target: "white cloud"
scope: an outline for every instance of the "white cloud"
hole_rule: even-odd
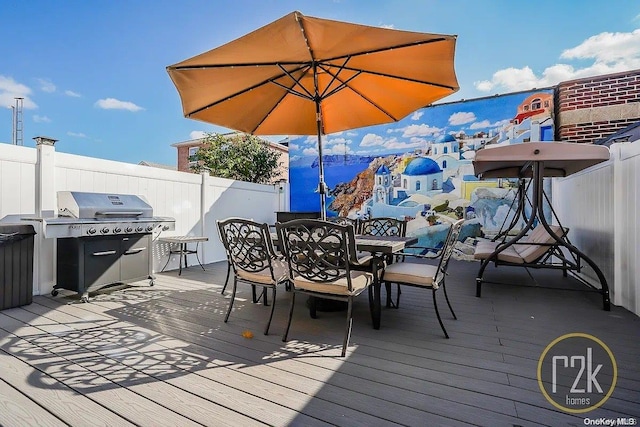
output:
[[[0,75],[0,108],[15,106],[17,101],[13,98],[19,97],[23,98],[23,108],[28,109],[34,109],[38,108],[37,104],[28,96],[33,92],[30,88],[23,84],[16,82],[13,78]]]
[[[37,123],[50,123],[51,121],[51,119],[50,118],[46,116],[34,115],[33,117],[33,121]]]
[[[336,144],[329,147],[324,147],[323,145],[323,157],[324,155],[335,154],[341,154],[339,155],[348,154],[352,154],[353,152],[349,146],[349,145],[341,143],[337,144]]]
[[[383,145],[385,140],[382,136],[374,134],[369,133],[364,136],[361,141],[359,145],[361,147],[370,147],[379,146]]]
[[[295,151],[299,150],[300,146],[297,144],[295,144],[289,143],[289,151]]]
[[[559,59],[572,60],[592,60],[591,64],[578,69],[569,64],[560,63],[547,67],[538,77],[528,65],[521,68],[513,67],[497,71],[490,80],[476,81],[474,85],[478,91],[487,92],[496,89],[501,90],[514,91],[553,86],[563,81],[630,70],[640,68],[640,29],[627,33],[612,33],[606,32],[590,37],[577,46],[564,50]]]
[[[123,101],[113,98],[102,99],[98,100],[95,104],[96,107],[104,109],[114,109],[127,110],[133,112],[144,110],[145,109],[131,102],[127,101]]]
[[[65,90],[64,94],[70,97],[81,97],[82,95],[76,92],[69,90]]]
[[[487,120],[483,120],[483,121],[476,122],[471,124],[469,128],[473,130],[478,129],[482,129],[486,128],[491,127],[491,123]]]
[[[417,138],[413,138],[408,142],[404,141],[400,141],[395,138],[392,138],[384,143],[385,149],[399,151],[404,151],[410,149],[419,147],[423,147],[425,143],[423,139]]]
[[[424,113],[423,111],[416,111],[411,115],[410,119],[415,121],[420,119]]]
[[[426,124],[421,124],[419,125],[410,125],[403,129],[402,130],[403,134],[402,135],[403,137],[426,136],[432,136],[441,133],[442,129],[430,126]]]
[[[52,93],[56,91],[56,86],[52,83],[50,79],[41,78],[37,78],[39,79],[36,79],[39,85],[41,90],[48,93]]]
[[[87,137],[86,134],[85,134],[81,132],[74,132],[68,131],[67,134],[69,136],[80,138],[85,138]]]
[[[449,124],[456,126],[462,125],[468,123],[470,123],[476,120],[476,115],[472,112],[456,112],[450,116],[448,120]]]
[[[207,136],[206,132],[202,131],[191,131],[189,135],[191,140],[196,139],[198,139],[203,138]]]
[[[305,156],[318,155],[318,152],[316,148],[314,147],[308,147],[310,148],[305,148],[303,151],[303,155]]]

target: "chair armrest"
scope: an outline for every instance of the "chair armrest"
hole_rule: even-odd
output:
[[[400,256],[408,256],[416,258],[429,259],[437,258],[441,256],[442,252],[442,248],[438,248],[422,246],[408,246],[401,252],[394,254]],[[408,250],[415,250],[420,252],[408,252]]]

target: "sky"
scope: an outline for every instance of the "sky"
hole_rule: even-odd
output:
[[[415,0],[397,1],[357,0],[91,0],[28,0],[22,1],[0,0],[0,143],[11,143],[14,97],[23,97],[23,134],[25,146],[35,147],[34,136],[46,136],[57,139],[56,151],[131,163],[152,162],[167,165],[177,165],[177,150],[171,144],[200,137],[206,132],[228,132],[223,128],[184,118],[178,94],[166,71],[167,66],[231,41],[295,10],[311,16],[404,30],[457,35],[455,66],[460,90],[440,102],[452,102],[551,86],[563,81],[640,68],[640,2],[636,0],[584,0],[574,1],[540,0],[529,2],[506,0]]]

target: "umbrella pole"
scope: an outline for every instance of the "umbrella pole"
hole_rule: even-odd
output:
[[[321,219],[326,221],[326,187],[324,177],[323,155],[322,152],[322,138],[321,140],[322,131],[320,105],[316,99],[316,114],[317,130],[318,148],[318,152],[319,160],[318,158],[319,176],[319,190],[321,206]]]

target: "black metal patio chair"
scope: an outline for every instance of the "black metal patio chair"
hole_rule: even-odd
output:
[[[452,224],[442,249],[440,259],[437,265],[428,264],[423,262],[415,262],[409,261],[411,255],[407,255],[404,261],[394,263],[386,267],[383,274],[382,281],[388,286],[393,283],[432,290],[434,306],[437,318],[446,338],[449,338],[439,313],[436,298],[436,291],[442,287],[448,306],[455,320],[457,318],[447,295],[445,281],[447,267],[464,221],[461,219]],[[399,306],[400,293],[398,291],[396,307]]]
[[[255,295],[255,287],[262,287],[263,291],[272,289],[272,299],[270,315],[263,333],[267,336],[274,311],[276,299],[276,290],[279,285],[287,285],[288,277],[286,265],[275,253],[268,225],[241,218],[229,218],[217,223],[221,238],[227,252],[227,257],[233,271],[233,284],[232,293],[224,322],[227,322],[231,313],[237,290],[237,284],[240,282],[252,285],[253,301],[257,302]]]
[[[377,273],[372,271],[355,271],[352,266],[357,263],[354,228],[349,225],[342,225],[326,221],[301,219],[275,225],[286,257],[293,290],[287,326],[283,336],[283,341],[287,341],[292,319],[296,294],[301,293],[320,298],[347,302],[347,318],[341,356],[345,356],[352,328],[352,311],[353,299],[368,289],[370,308],[373,314],[373,298],[372,287]]]

